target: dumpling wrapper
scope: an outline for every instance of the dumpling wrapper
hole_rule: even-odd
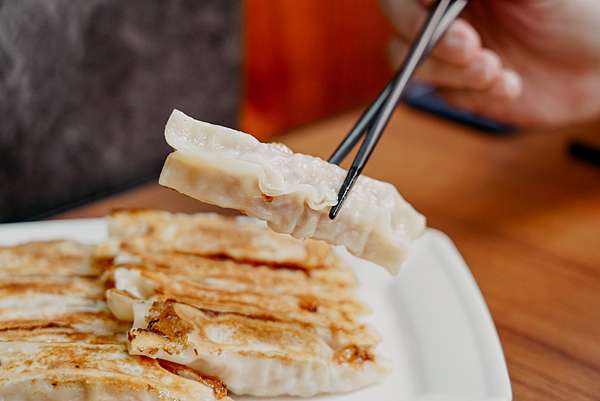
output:
[[[238,210],[248,215],[264,220],[272,230],[299,238],[311,238],[323,240],[335,245],[344,245],[352,254],[385,267],[389,272],[396,274],[407,255],[410,243],[425,230],[425,218],[403,199],[391,184],[360,176],[335,221],[328,218],[329,209],[337,203],[337,193],[346,175],[346,170],[316,157],[294,153],[284,145],[262,143],[250,135],[231,129],[196,120],[175,109],[165,127],[166,142],[176,150],[167,157],[158,183],[206,203]]]
[[[260,396],[296,395],[310,396],[325,392],[347,392],[378,382],[385,377],[389,367],[386,359],[376,351],[381,338],[363,319],[369,308],[360,302],[356,289],[356,279],[351,269],[338,259],[329,245],[319,241],[302,241],[272,231],[250,219],[235,219],[213,215],[187,215],[153,211],[121,212],[112,213],[109,222],[111,239],[122,241],[115,249],[111,244],[107,249],[114,256],[113,265],[103,274],[107,283],[115,286],[106,292],[107,305],[119,320],[135,322],[128,336],[130,353],[172,362],[221,380],[233,393]]]
[[[72,241],[46,241],[0,248],[0,400],[21,401],[158,401],[177,400],[200,401],[232,401],[227,395],[227,389],[220,381],[184,366],[130,355],[127,351],[127,325],[113,318],[104,301],[105,283],[100,277],[101,266],[95,266],[91,247]]]
[[[114,291],[109,291],[109,298],[116,296],[120,298],[118,302],[112,304],[113,312],[134,318],[133,327],[129,332],[129,353],[171,362],[220,379],[234,394],[267,397],[286,395],[308,397],[323,393],[337,393],[353,391],[382,381],[391,368],[387,360],[374,352],[373,345],[379,342],[357,328],[357,333],[344,334],[338,330],[303,324],[298,322],[262,319],[243,314],[215,312],[161,297],[153,297],[143,302]],[[341,345],[349,340],[345,337],[363,338],[365,344]]]

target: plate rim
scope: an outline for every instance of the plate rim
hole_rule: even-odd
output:
[[[464,258],[451,238],[445,233],[439,230],[429,228],[428,231],[431,235],[443,240],[437,242],[438,246],[442,246],[448,249],[447,255],[452,255],[452,263],[460,270],[460,274],[464,279],[460,281],[457,277],[453,277],[455,283],[462,284],[463,288],[462,294],[469,295],[474,298],[475,302],[468,302],[471,316],[476,315],[480,319],[480,330],[485,330],[486,334],[482,338],[486,339],[486,349],[490,350],[491,358],[496,359],[499,363],[495,364],[497,378],[501,382],[499,387],[503,389],[505,393],[500,395],[506,401],[512,401],[513,397],[512,386],[503,347],[493,317],[482,292],[474,276]],[[446,271],[449,277],[453,276],[450,272]]]

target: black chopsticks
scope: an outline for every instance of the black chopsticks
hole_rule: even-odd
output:
[[[407,84],[417,68],[467,4],[469,0],[438,0],[411,46],[403,63],[390,82],[361,116],[353,128],[340,144],[329,159],[330,163],[339,165],[342,161],[360,140],[365,137],[339,191],[337,203],[330,209],[329,216],[331,220],[335,219],[354,184],[362,172],[381,136]]]

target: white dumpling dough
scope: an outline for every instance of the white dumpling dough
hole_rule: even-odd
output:
[[[380,265],[395,275],[406,256],[411,242],[425,230],[425,218],[401,197],[395,187],[391,184],[360,176],[336,219],[330,221],[328,214],[331,207],[337,203],[337,193],[346,175],[346,170],[316,157],[294,153],[284,145],[262,143],[252,136],[235,130],[195,120],[175,109],[166,124],[165,135],[168,144],[175,149],[166,159],[160,178],[160,184],[207,203],[234,209],[266,221],[271,229],[277,232],[290,234],[295,237],[320,239],[335,245],[344,245],[352,254]]]

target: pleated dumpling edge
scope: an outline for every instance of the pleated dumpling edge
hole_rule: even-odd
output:
[[[403,199],[393,185],[363,176],[360,177],[337,218],[333,221],[328,218],[329,208],[337,203],[337,192],[347,171],[316,157],[294,153],[282,144],[262,143],[250,135],[232,129],[195,120],[175,109],[166,125],[165,134],[167,141],[175,150],[166,160],[160,179],[161,184],[204,202],[222,207],[237,209],[243,213],[266,221],[272,230],[302,238],[320,239],[335,245],[343,245],[353,254],[382,266],[392,273],[397,273],[409,250],[411,242],[423,233],[426,219]]]

